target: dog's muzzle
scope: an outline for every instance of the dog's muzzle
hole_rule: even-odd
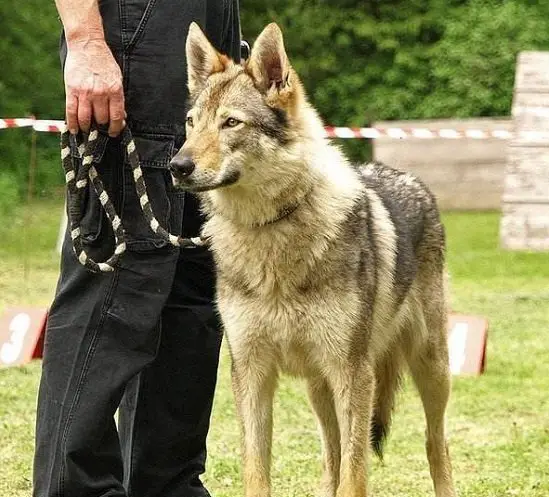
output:
[[[182,179],[186,178],[192,174],[196,167],[196,165],[192,158],[187,156],[182,158],[174,157],[171,161],[169,165],[169,169],[173,176],[177,179]]]

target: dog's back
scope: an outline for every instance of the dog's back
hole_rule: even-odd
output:
[[[395,253],[393,280],[395,299],[399,305],[409,290],[421,266],[424,271],[428,268],[424,266],[429,263],[429,270],[439,274],[443,271],[445,247],[444,231],[434,195],[420,179],[411,174],[387,166],[378,162],[372,162],[359,168],[362,178],[367,189],[375,193],[386,210],[395,236]],[[379,219],[379,223],[386,223],[386,219]]]
[[[376,359],[376,380],[378,385],[371,429],[371,441],[376,452],[381,456],[382,445],[389,428],[394,399],[405,363],[409,363],[417,383],[425,382],[425,374],[418,365],[424,360],[423,354],[426,348],[430,348],[440,373],[447,370],[445,262],[445,235],[434,195],[420,179],[411,174],[397,170],[380,163],[374,162],[358,168],[366,188],[365,195],[370,218],[367,224],[369,232],[368,239],[373,248],[370,258],[376,269],[376,289],[372,307],[374,316],[373,331],[369,347]]]

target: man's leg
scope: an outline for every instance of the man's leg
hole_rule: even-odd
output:
[[[199,479],[204,470],[206,454],[206,440],[216,379],[221,335],[218,319],[213,304],[214,282],[212,257],[206,249],[199,248],[181,251],[171,295],[161,317],[161,339],[157,359],[132,381],[120,408],[119,427],[125,466],[125,484],[131,497],[183,497],[208,496]],[[216,47],[238,59],[240,50],[240,30],[237,0],[162,2],[137,1],[128,3],[119,0],[119,10],[124,21],[122,28],[123,39],[131,40],[125,47],[126,69],[130,88],[127,94],[128,121],[135,133],[174,133],[175,147],[182,146],[187,97],[185,46],[187,29],[191,21],[198,21]],[[183,221],[182,193],[172,192],[170,227],[177,235],[184,227],[183,236],[197,236],[201,224],[194,198],[186,198]],[[141,158],[150,156],[143,143],[136,142]],[[135,9],[138,3],[144,8]],[[135,12],[144,12],[141,17]]]
[[[34,474],[34,497],[89,497],[125,496],[120,445],[113,417],[128,381],[155,358],[158,345],[160,315],[171,288],[179,251],[168,246],[145,254],[129,251],[122,257],[120,265],[113,273],[92,274],[81,266],[72,252],[70,236],[66,236],[63,250],[61,274],[55,300],[49,315],[38,404]],[[97,198],[90,192],[82,229],[88,236],[87,248],[93,257],[102,260],[112,249],[112,240]],[[112,142],[104,163],[98,167],[105,180],[112,173],[123,175],[116,142]],[[161,176],[155,184],[160,190],[151,193],[153,204],[160,209],[167,194],[160,195],[165,176],[159,171],[155,176]],[[122,187],[119,181],[106,181],[115,198]]]
[[[160,346],[156,360],[141,372],[128,389],[121,406],[119,424],[125,459],[126,481],[129,497],[205,497],[209,495],[199,479],[205,468],[207,435],[217,374],[221,334],[218,318],[213,306],[214,279],[211,255],[204,249],[189,249],[181,252],[172,291],[162,315]]]

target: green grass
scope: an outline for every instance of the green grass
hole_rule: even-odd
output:
[[[30,206],[19,207],[14,214],[0,220],[0,312],[5,306],[22,305],[33,305],[48,306],[52,298],[56,283],[59,261],[56,246],[63,208],[63,202],[58,200],[34,201]]]
[[[455,377],[448,424],[456,483],[461,497],[498,497],[507,496],[540,497],[549,495],[549,357],[546,344],[549,337],[549,254],[506,252],[498,248],[499,213],[453,213],[445,215],[449,244],[448,258],[451,275],[452,307],[455,311],[485,315],[490,323],[486,373],[478,378]],[[21,304],[45,305],[51,299],[57,275],[57,257],[54,250],[61,209],[60,203],[36,203],[31,210],[31,217],[22,215],[13,227],[8,222],[0,227],[0,312],[6,305]],[[273,475],[274,495],[283,497],[313,497],[320,472],[319,444],[314,419],[305,400],[303,384],[297,380],[286,379],[282,383],[276,399]],[[29,497],[33,442],[35,401],[40,365],[35,363],[25,367],[0,370],[0,497]],[[383,462],[371,460],[370,494],[380,497],[433,495],[423,445],[423,415],[417,395],[408,381],[402,393]],[[240,476],[239,437],[229,380],[228,356],[224,350],[209,442],[210,455],[206,481],[215,497],[232,497],[242,495]],[[23,242],[24,229],[31,243]]]

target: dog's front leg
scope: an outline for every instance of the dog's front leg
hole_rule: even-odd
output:
[[[272,432],[272,409],[274,392],[276,387],[277,375],[276,370],[257,357],[249,357],[233,358],[232,365],[232,383],[243,436],[243,452],[244,466],[243,470],[245,497],[270,497],[270,475]]]
[[[357,364],[347,363],[331,377],[332,387],[341,437],[341,458],[340,481],[336,497],[366,497],[367,491],[366,462],[370,430],[370,422],[375,384],[374,370],[366,359],[362,359]]]
[[[322,440],[323,462],[323,474],[320,489],[319,497],[335,497],[339,483],[340,461],[341,454],[340,439],[340,435],[333,395],[330,387],[327,381],[323,378],[315,378],[308,381],[308,391],[310,400],[318,419]]]

